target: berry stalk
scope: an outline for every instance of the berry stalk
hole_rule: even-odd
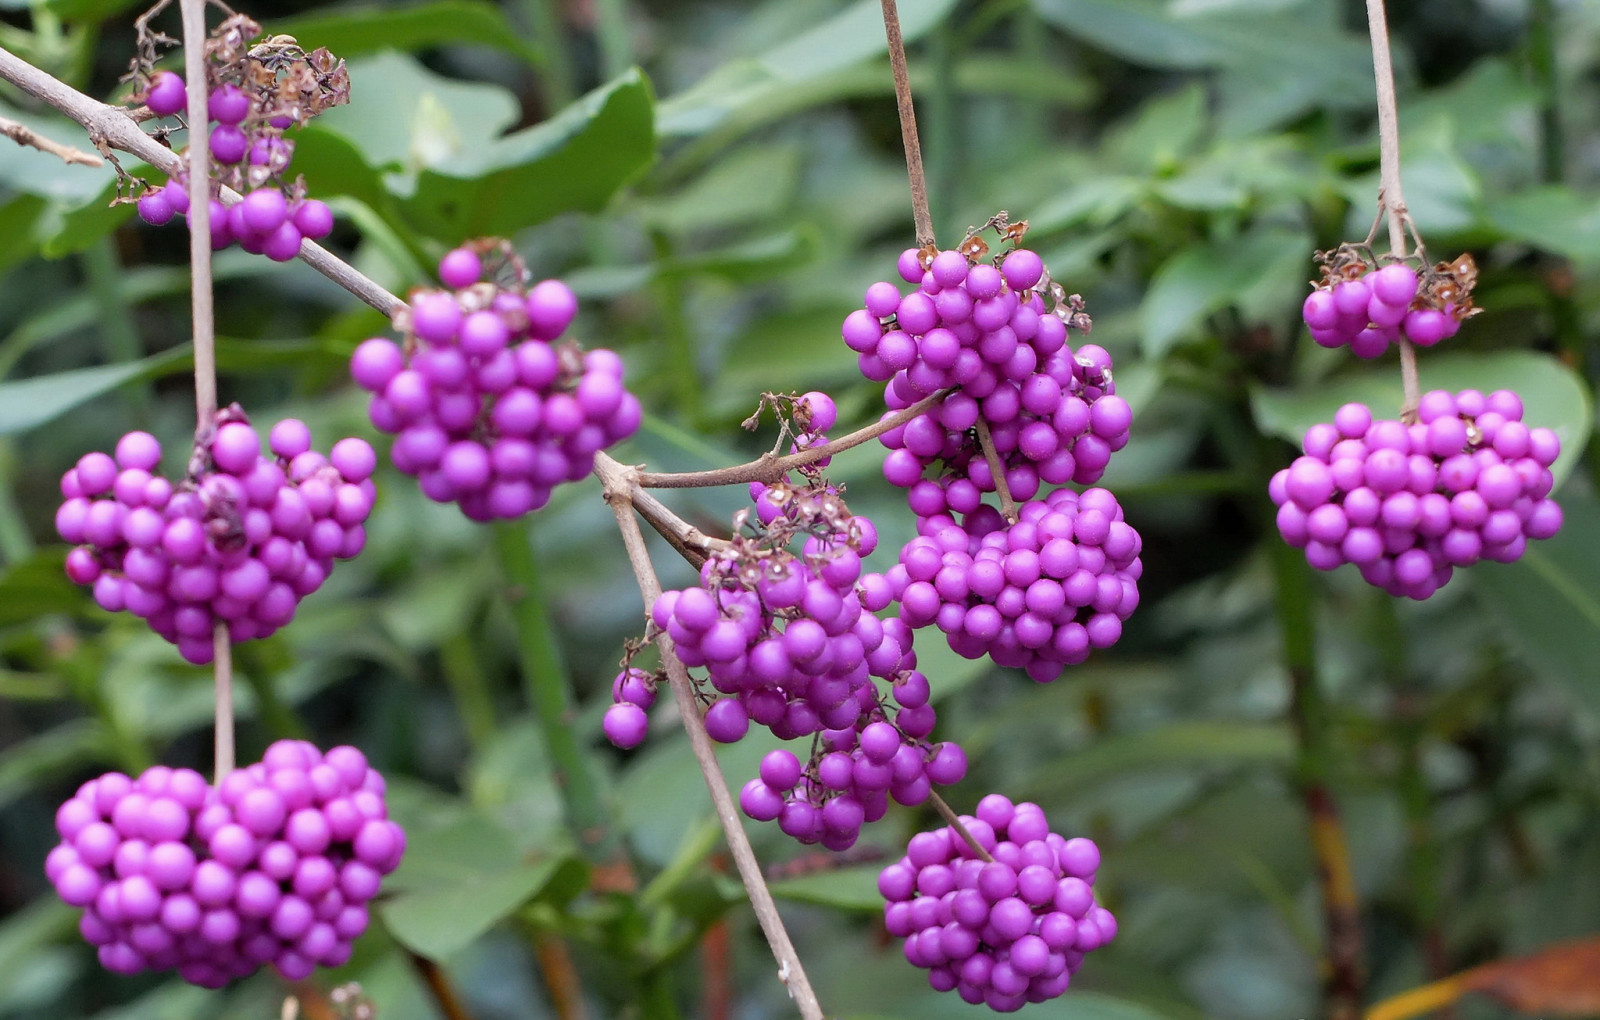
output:
[[[903,39],[895,0],[882,0],[882,8],[900,123],[906,157],[912,200],[916,236],[919,247],[929,247],[935,245],[935,235],[929,206],[927,185],[916,122]]]
[[[1396,96],[1384,0],[1367,0],[1366,6],[1373,54],[1378,112],[1380,151],[1380,203],[1387,218],[1391,253],[1397,258],[1405,256],[1404,224],[1407,213],[1402,190]],[[1403,333],[1398,341],[1404,397],[1401,418],[1409,421],[1415,416],[1421,394],[1414,346]]]
[[[994,859],[990,854],[972,834],[961,819],[948,804],[935,792],[930,792],[929,801],[943,820],[971,847],[978,859],[986,863],[992,862]]]
[[[180,0],[186,72],[187,117],[191,128],[187,157],[189,174],[191,294],[197,444],[205,441],[215,424],[218,409],[211,254],[209,149],[199,134],[208,119],[208,104],[205,41],[205,0]],[[215,704],[214,745],[214,782],[221,783],[233,769],[235,753],[231,655],[227,625],[219,621],[213,629]]]
[[[779,966],[779,977],[795,1001],[804,1020],[823,1020],[824,1014],[774,902],[747,837],[705,727],[687,669],[675,653],[671,638],[663,632],[656,639],[682,721],[713,801],[715,812],[759,923]],[[647,611],[662,594],[629,497],[637,483],[633,472],[602,452],[596,456],[595,472],[603,483],[604,497],[613,509]]]

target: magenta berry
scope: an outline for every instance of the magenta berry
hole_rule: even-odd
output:
[[[1323,571],[1354,562],[1365,580],[1395,595],[1424,600],[1449,581],[1454,570],[1487,558],[1507,563],[1520,558],[1529,539],[1549,538],[1561,527],[1561,510],[1549,496],[1554,483],[1550,468],[1560,450],[1554,431],[1523,425],[1521,400],[1507,390],[1494,393],[1431,391],[1420,400],[1417,426],[1375,419],[1363,404],[1344,405],[1334,416],[1335,442],[1327,442],[1320,425],[1307,432],[1303,455],[1274,477],[1269,493],[1278,508],[1277,523],[1284,541],[1305,551],[1308,562]]]
[[[482,274],[481,257],[464,247],[447,255],[439,270],[447,285],[469,287],[471,291],[427,290],[414,293],[404,320],[417,344],[409,355],[395,342],[378,337],[360,344],[351,360],[351,373],[356,383],[373,394],[369,412],[375,427],[396,436],[390,454],[397,469],[415,476],[427,497],[439,502],[456,502],[473,521],[514,518],[545,506],[557,484],[584,478],[591,471],[596,453],[633,434],[642,422],[642,406],[624,387],[622,360],[606,350],[583,352],[572,342],[554,343],[576,312],[576,299],[564,284],[547,280],[523,294],[476,282]]]
[[[129,975],[148,970],[174,970],[188,982],[215,989],[271,963],[290,980],[306,979],[316,966],[337,967],[350,958],[352,944],[368,927],[368,907],[384,876],[396,869],[405,851],[405,833],[386,816],[383,781],[354,747],[335,748],[324,754],[305,742],[281,741],[268,748],[263,762],[237,770],[217,789],[195,771],[155,766],[136,779],[112,772],[87,783],[56,812],[61,842],[46,859],[46,874],[66,904],[84,909],[79,928],[109,970]]]
[[[949,827],[913,835],[905,856],[881,871],[877,888],[885,898],[884,923],[890,935],[903,939],[907,962],[928,970],[930,986],[939,991],[956,991],[969,1003],[985,1003],[998,1012],[1012,1012],[1028,1002],[1044,1002],[1063,993],[1088,953],[1112,941],[1118,932],[1115,917],[1094,901],[1093,884],[1099,863],[1098,849],[1087,838],[1066,839],[1050,830],[1042,810],[1032,803],[1017,804],[992,793],[980,802],[977,817],[962,816],[962,822],[982,852]]]
[[[117,443],[115,460],[101,453],[85,455],[63,480],[63,492],[71,492],[56,515],[61,537],[79,545],[68,557],[67,573],[77,584],[92,585],[96,602],[112,612],[125,610],[143,618],[190,662],[209,663],[213,653],[212,630],[222,622],[235,642],[269,635],[290,621],[300,599],[321,587],[335,559],[353,557],[365,543],[364,526],[375,495],[369,478],[375,454],[362,439],[346,439],[336,446],[332,465],[309,451],[309,432],[302,423],[288,419],[273,428],[269,452],[237,407],[228,409],[206,448],[203,473],[176,486],[151,474],[160,459],[160,444],[145,432],[130,433]]]
[[[156,115],[163,117],[175,115],[183,110],[186,104],[185,83],[179,75],[169,71],[159,71],[152,75],[145,94],[145,102]]]

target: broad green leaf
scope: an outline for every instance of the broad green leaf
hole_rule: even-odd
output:
[[[5,270],[31,257],[35,249],[35,233],[37,225],[50,209],[48,200],[32,194],[22,194],[14,197],[0,207],[0,270]]]
[[[317,197],[327,199],[339,196],[348,196],[374,208],[382,208],[389,200],[379,173],[367,162],[354,142],[345,135],[323,127],[320,119],[296,134],[292,172],[304,175],[309,189]]]
[[[1156,273],[1140,307],[1141,349],[1146,358],[1159,359],[1182,337],[1198,326],[1206,316],[1231,304],[1238,304],[1266,279],[1278,279],[1303,264],[1310,249],[1310,238],[1296,232],[1270,230],[1230,240],[1206,243],[1185,249],[1171,258]]]
[[[1581,193],[1567,187],[1550,186],[1488,201],[1487,217],[1496,228],[1512,239],[1589,264],[1600,262],[1600,204],[1593,195]]]
[[[1231,768],[1247,764],[1287,764],[1293,760],[1295,748],[1292,732],[1283,724],[1194,719],[1175,722],[1153,728],[1107,737],[1069,754],[1039,770],[1037,780],[1013,796],[1062,796],[1085,786],[1124,773],[1173,768],[1188,770],[1209,767]]]
[[[642,203],[641,218],[649,225],[677,235],[739,226],[772,218],[791,202],[800,177],[801,151],[793,145],[750,146],[728,154],[697,179],[676,193]]]
[[[1529,351],[1509,351],[1489,354],[1426,351],[1419,367],[1423,390],[1508,389],[1517,392],[1525,406],[1524,420],[1530,425],[1553,428],[1562,442],[1562,453],[1552,468],[1560,485],[1591,437],[1591,396],[1585,383],[1570,369],[1550,355]],[[1253,387],[1250,400],[1258,427],[1298,446],[1311,424],[1331,421],[1337,408],[1354,400],[1367,404],[1380,417],[1397,415],[1403,399],[1398,368],[1386,362],[1292,388]]]
[[[67,947],[77,936],[78,911],[50,897],[35,900],[30,905],[11,914],[0,927],[0,993],[0,1012],[46,1010],[64,988],[82,969],[81,957]]]
[[[460,951],[548,887],[570,883],[583,866],[573,858],[556,856],[530,861],[517,848],[509,833],[484,818],[468,814],[444,828],[424,828],[408,833],[408,845],[403,863],[385,882],[394,892],[379,910],[389,932],[407,948],[430,959],[443,960]]]
[[[49,546],[37,551],[27,560],[11,566],[0,573],[0,627],[11,626],[31,620],[48,613],[71,612],[83,605],[81,594],[64,572],[64,546]]]
[[[548,121],[497,140],[474,152],[460,152],[421,171],[415,191],[402,205],[428,234],[453,241],[465,236],[510,235],[565,211],[597,211],[606,205],[616,191],[639,175],[654,159],[653,101],[650,85],[640,72],[634,69],[580,99]]]
[[[350,58],[381,51],[418,52],[449,44],[471,43],[503,50],[530,61],[537,61],[536,52],[522,43],[520,33],[510,24],[499,7],[479,0],[432,0],[419,4],[343,7],[274,22],[268,27],[272,33],[293,35],[307,50],[323,46],[339,57]],[[365,80],[356,79],[358,89],[367,87]]]
[[[1593,538],[1600,533],[1600,504],[1588,489],[1574,484],[1557,495],[1564,517],[1562,530],[1548,540],[1530,542],[1522,558],[1511,564],[1481,563],[1468,572],[1475,596],[1506,641],[1539,669],[1540,674],[1564,685],[1579,703],[1587,705],[1591,712],[1600,713],[1600,681],[1595,672],[1595,663],[1600,661],[1600,553]]]
[[[47,423],[67,412],[133,381],[150,378],[189,357],[187,346],[172,349],[137,361],[86,368],[0,383],[0,435],[23,432]]]
[[[793,901],[818,904],[861,913],[879,913],[883,908],[884,900],[877,888],[877,879],[881,866],[865,866],[830,870],[826,869],[802,876],[771,882],[771,891],[776,897]]]
[[[1109,132],[1105,142],[1105,154],[1120,167],[1138,172],[1157,173],[1168,169],[1189,153],[1202,137],[1207,127],[1206,94],[1201,85],[1195,84],[1174,93],[1142,104],[1132,119]]]
[[[135,206],[131,204],[109,204],[114,188],[112,184],[101,194],[69,206],[58,206],[41,219],[36,230],[42,253],[46,258],[55,258],[81,251],[108,236],[135,215]]]
[[[10,746],[0,753],[0,807],[4,807],[41,784],[90,762],[103,761],[109,749],[108,732],[97,720],[77,719],[28,737]]]
[[[814,82],[826,88],[836,88],[841,73],[888,51],[880,2],[858,0],[841,13],[764,54],[737,59],[716,69],[694,86],[662,102],[658,127],[663,136],[702,134],[722,125],[731,115],[772,98],[781,102],[783,94]],[[909,43],[939,24],[955,5],[954,0],[908,0],[899,4],[902,34]],[[881,68],[874,70],[875,80],[886,80]]]
[[[400,193],[410,192],[417,172],[444,163],[485,168],[484,155],[501,133],[515,122],[519,112],[514,96],[497,86],[445,78],[425,68],[413,58],[397,53],[385,53],[349,61],[350,76],[356,84],[349,104],[328,110],[316,120],[316,129],[343,136],[358,150],[369,167],[399,174],[390,187]],[[441,119],[447,123],[451,137],[444,140],[438,127]]]

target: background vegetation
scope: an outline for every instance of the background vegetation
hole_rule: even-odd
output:
[[[1053,275],[1084,295],[1138,418],[1107,479],[1145,536],[1144,602],[1119,645],[1047,687],[920,642],[946,736],[966,745],[975,767],[949,799],[962,810],[991,790],[1043,803],[1059,830],[1096,837],[1121,935],[1041,1017],[1277,1019],[1317,1015],[1325,935],[1303,791],[1324,784],[1341,808],[1358,895],[1371,1002],[1452,972],[1600,929],[1600,461],[1587,451],[1600,319],[1600,7],[1590,0],[1416,0],[1394,10],[1406,198],[1433,256],[1477,255],[1483,315],[1421,361],[1423,387],[1517,388],[1533,420],[1562,432],[1565,530],[1515,564],[1477,566],[1425,604],[1396,603],[1346,570],[1316,576],[1277,539],[1264,486],[1305,426],[1354,396],[1397,411],[1399,371],[1314,348],[1298,319],[1314,249],[1365,236],[1377,204],[1372,68],[1360,5],[1299,0],[907,0],[902,4],[940,238],[949,242],[1002,207],[1024,218]],[[734,464],[771,441],[739,431],[762,390],[828,389],[851,424],[882,408],[838,337],[838,323],[911,240],[910,207],[876,1],[430,0],[390,6],[274,0],[249,14],[350,60],[354,99],[303,132],[295,167],[342,215],[332,247],[401,294],[456,240],[486,232],[512,236],[539,276],[563,275],[585,300],[578,335],[622,351],[650,417],[619,458],[669,470]],[[243,759],[284,733],[359,744],[386,773],[413,847],[387,904],[340,980],[359,980],[385,1020],[442,1016],[411,953],[438,960],[472,1018],[574,1017],[571,979],[589,1016],[785,1016],[771,961],[725,863],[703,784],[664,698],[643,750],[618,754],[598,734],[622,640],[638,629],[641,607],[596,482],[570,486],[523,527],[478,528],[387,471],[364,556],[339,568],[283,635],[241,648]],[[98,771],[209,762],[210,680],[137,621],[105,614],[65,579],[51,522],[62,470],[136,426],[178,447],[192,430],[184,236],[107,207],[113,176],[3,143],[0,158],[0,1018],[273,1018],[287,990],[267,974],[220,994],[102,972],[40,873],[57,803]],[[232,250],[218,258],[222,391],[263,421],[303,416],[321,444],[372,431],[343,367],[353,346],[386,323],[300,263],[280,267]],[[839,1016],[978,1016],[952,995],[936,996],[879,929],[872,853],[892,855],[931,815],[897,809],[836,869],[764,826],[750,826],[826,1008]],[[110,96],[131,52],[132,0],[0,0],[0,44],[94,95]],[[838,459],[832,472],[885,535],[880,569],[911,530],[870,446]],[[745,500],[734,490],[672,493],[674,508],[709,531]],[[80,146],[74,126],[6,93],[0,112]],[[753,736],[724,754],[731,782],[742,782],[768,745]],[[1498,999],[1475,996],[1459,1017],[1506,1016]],[[553,763],[577,760],[591,782],[558,784]],[[691,576],[660,547],[668,585]],[[598,851],[574,836],[574,822],[603,832]]]

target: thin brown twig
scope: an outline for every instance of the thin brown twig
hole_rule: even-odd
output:
[[[938,793],[929,791],[929,800],[941,817],[975,852],[978,857],[985,862],[993,862],[993,857],[973,836],[962,820]]]
[[[697,569],[703,564],[712,550],[726,546],[726,540],[709,537],[676,514],[652,494],[635,485],[630,493],[630,499],[638,513],[688,562]]]
[[[903,38],[895,0],[881,0],[882,9],[910,185],[917,242],[920,248],[935,244],[935,235],[929,205],[928,192],[916,122]]]
[[[554,935],[543,933],[534,938],[534,949],[544,981],[545,987],[558,1020],[589,1020],[583,997],[582,984],[565,941]]]
[[[928,411],[953,390],[943,389],[874,423],[825,444],[780,457],[767,453],[753,461],[724,468],[701,471],[673,473],[639,472],[636,483],[643,488],[697,488],[759,481],[774,484],[789,471],[870,441]]]
[[[1366,5],[1374,64],[1380,147],[1380,204],[1387,215],[1391,254],[1397,257],[1405,256],[1405,222],[1408,215],[1402,190],[1396,95],[1384,0],[1367,0]],[[1415,348],[1403,334],[1398,338],[1404,398],[1401,414],[1403,419],[1412,420],[1420,403],[1420,389]]]
[[[473,1020],[447,973],[435,962],[409,950],[407,954],[418,974],[422,978],[441,1014],[448,1020]]]
[[[109,148],[127,152],[170,176],[182,170],[183,158],[144,133],[127,110],[102,103],[76,90],[0,47],[0,79],[43,101],[85,128],[91,141],[104,152]],[[302,243],[299,258],[356,297],[388,317],[405,305],[403,301],[314,242],[307,240]],[[236,204],[242,197],[230,188],[222,187],[219,196],[224,205]]]
[[[27,147],[31,147],[59,158],[69,165],[81,165],[93,167],[102,166],[104,162],[100,157],[62,144],[39,134],[21,123],[10,118],[0,117],[0,134],[10,138],[18,144]]]
[[[669,636],[661,632],[656,640],[690,744],[708,787],[719,822],[757,918],[778,964],[778,979],[785,984],[805,1020],[823,1020],[824,1014],[776,907],[742,825],[703,722],[687,670],[675,653]],[[604,494],[615,515],[647,612],[662,592],[635,516],[630,496],[637,483],[637,472],[599,453],[595,470],[604,485]]]
[[[1014,524],[1018,519],[1017,506],[1010,492],[1004,469],[997,452],[987,422],[980,416],[975,424],[980,446],[993,478],[996,491],[1001,501],[1001,512],[1007,521]]]

